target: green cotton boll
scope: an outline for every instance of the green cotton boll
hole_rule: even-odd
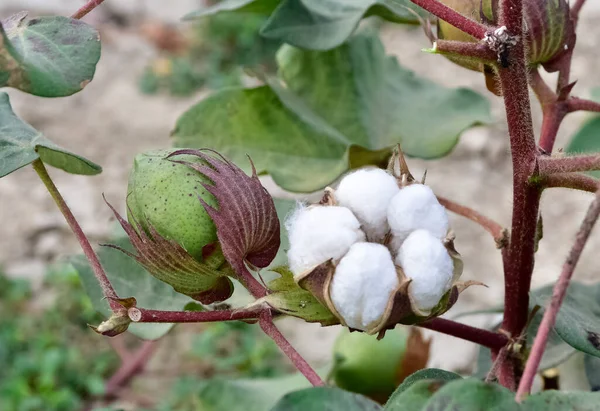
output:
[[[169,159],[165,158],[176,149],[146,152],[136,156],[129,180],[127,199],[129,223],[136,227],[140,226],[149,233],[150,225],[163,237],[176,242],[198,261],[204,261],[204,257],[214,248],[203,249],[208,245],[217,245],[218,240],[216,227],[198,197],[213,207],[217,208],[217,200],[204,188],[203,184],[211,184],[210,180],[195,170],[185,165],[175,163],[171,160],[186,161],[196,163],[202,163],[198,157],[189,155],[180,155]],[[215,269],[225,261],[220,251],[218,259],[212,254],[210,264]]]

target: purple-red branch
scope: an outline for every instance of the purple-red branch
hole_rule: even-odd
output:
[[[572,97],[566,101],[567,108],[568,112],[583,111],[596,112],[600,112],[600,103],[593,101],[576,97]]]
[[[595,193],[600,187],[600,180],[583,174],[573,173],[564,173],[562,174],[554,174],[544,177],[541,181],[541,186],[549,188],[566,188],[573,189]]]
[[[600,154],[593,154],[589,155],[574,156],[558,157],[540,157],[538,161],[539,167],[539,174],[542,176],[554,174],[591,171],[600,169]]]
[[[555,325],[557,316],[564,299],[574,271],[592,230],[600,214],[600,190],[597,192],[594,200],[590,206],[582,223],[574,244],[563,266],[562,271],[558,280],[554,287],[552,296],[549,307],[546,308],[542,321],[539,327],[522,377],[517,392],[517,401],[521,401],[530,391],[549,337],[550,333]]]
[[[156,341],[145,341],[141,346],[131,357],[124,360],[121,366],[111,377],[107,382],[105,386],[105,390],[104,394],[106,398],[111,398],[118,395],[118,392],[137,374],[141,373],[157,347]]]
[[[76,11],[71,17],[71,18],[76,19],[80,19],[86,15],[94,9],[104,1],[105,0],[89,0],[86,4]]]
[[[464,32],[478,39],[483,39],[488,31],[495,29],[482,24],[465,16],[436,0],[409,0],[414,4],[419,6],[432,14]]]
[[[441,318],[435,318],[424,323],[418,324],[419,327],[428,329],[456,337],[487,347],[493,350],[498,350],[505,346],[508,342],[508,337],[503,334],[483,329],[478,328]]]
[[[133,308],[129,310],[129,316],[134,322],[147,323],[188,323],[211,322],[242,320],[258,319],[262,311],[269,310],[264,307],[257,306],[249,309],[206,311],[171,311],[153,310],[141,308]]]

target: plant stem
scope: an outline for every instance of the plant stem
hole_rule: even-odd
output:
[[[478,224],[492,235],[498,248],[504,248],[508,243],[508,235],[507,230],[495,221],[487,217],[468,207],[456,203],[443,197],[437,196],[439,202],[448,210],[464,217]]]
[[[113,312],[118,312],[124,309],[117,301],[119,298],[117,294],[105,273],[98,258],[89,241],[83,232],[79,224],[55,185],[48,173],[42,161],[39,158],[32,163],[32,167],[36,172],[52,197],[78,241],[101,287],[104,296],[108,301]]]
[[[571,17],[577,22],[581,9],[586,1],[587,0],[575,0],[573,5],[571,7]]]
[[[600,180],[583,174],[573,173],[565,173],[563,174],[554,174],[544,177],[541,181],[541,186],[549,188],[567,188],[590,192],[595,193],[600,187]]]
[[[542,127],[540,135],[539,146],[545,153],[549,154],[552,152],[559,128],[567,112],[564,102],[557,101],[543,107],[543,111],[544,113]]]
[[[139,308],[133,308],[129,310],[129,315],[132,321],[142,323],[189,323],[212,322],[241,320],[258,319],[262,311],[270,311],[262,306],[258,306],[248,309],[227,310],[205,311],[170,311],[154,310]]]
[[[80,19],[86,15],[99,5],[105,1],[103,0],[89,0],[86,4],[76,11],[71,17],[71,18],[76,19]]]
[[[458,55],[472,58],[476,60],[494,65],[497,63],[497,54],[489,48],[486,44],[447,40],[437,40],[434,44],[434,49],[437,53],[447,55]]]
[[[600,169],[600,154],[594,154],[590,155],[573,156],[563,157],[540,157],[538,161],[540,176],[549,175],[559,173],[580,172],[596,170]]]
[[[278,329],[273,322],[273,318],[270,310],[266,310],[261,313],[259,323],[262,330],[273,340],[292,362],[297,369],[304,375],[313,386],[321,386],[325,385],[322,379],[298,352],[294,348]]]
[[[78,9],[71,17],[73,19],[79,19],[83,17],[104,2],[104,0],[89,0],[89,1]]]
[[[461,14],[437,0],[409,0],[414,4],[419,6],[432,14],[445,21],[464,32],[478,39],[483,39],[487,32],[494,29],[486,26]]]
[[[120,390],[137,374],[143,371],[145,366],[158,346],[156,341],[145,341],[138,350],[134,353],[132,357],[124,361],[121,366],[111,377],[106,383],[104,396],[107,398],[111,398],[117,395]]]
[[[474,327],[453,321],[441,318],[435,318],[424,323],[417,324],[417,326],[435,331],[452,336],[481,345],[493,349],[500,349],[508,343],[508,337],[504,334],[491,331]]]
[[[537,68],[533,68],[529,74],[530,85],[532,89],[536,95],[541,104],[543,108],[548,105],[554,103],[557,99],[557,95],[550,87],[542,78]]]
[[[530,391],[548,340],[549,335],[555,325],[557,316],[567,291],[573,273],[592,230],[600,214],[600,190],[599,190],[589,208],[578,233],[574,244],[563,266],[562,271],[558,280],[554,287],[551,301],[549,306],[545,312],[541,323],[539,327],[521,380],[517,392],[516,399],[520,402],[524,397]]]
[[[575,97],[572,97],[566,101],[567,107],[568,112],[581,111],[600,112],[600,103],[593,101],[579,98]]]

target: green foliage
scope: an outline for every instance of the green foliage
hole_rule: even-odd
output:
[[[600,358],[588,355],[584,356],[584,367],[586,375],[592,391],[600,391]]]
[[[16,116],[12,109],[8,94],[0,92],[0,177],[3,177],[39,159],[48,164],[73,174],[95,175],[101,172],[101,167],[84,158],[65,150],[52,142],[31,126]]]
[[[190,298],[173,290],[171,286],[155,278],[133,259],[120,251],[104,247],[98,253],[101,263],[118,295],[124,298],[135,296],[140,307],[151,309],[170,310],[181,310],[189,302]],[[83,255],[72,257],[71,262],[80,276],[84,287],[90,298],[95,309],[107,318],[111,315],[111,311],[91,268]],[[141,338],[150,340],[157,339],[164,335],[172,328],[173,324],[151,323],[138,324],[132,323],[127,330]],[[127,238],[121,237],[110,243],[131,251],[131,246]]]
[[[569,154],[575,154],[596,153],[600,152],[600,115],[592,115],[572,137],[570,142],[564,151]],[[592,99],[595,101],[600,101],[600,88],[592,89]],[[589,174],[596,178],[600,178],[600,171],[590,171]]]
[[[93,78],[101,49],[99,34],[94,28],[81,21],[59,16],[28,19],[27,12],[22,12],[0,21],[0,87],[10,86],[35,95],[46,97],[58,97],[71,95],[83,89]]]
[[[295,411],[318,410],[333,410],[356,411],[374,411],[381,410],[381,407],[376,403],[360,395],[344,391],[338,388],[322,387],[317,387],[298,391],[285,395],[270,411]]]
[[[273,78],[264,86],[248,89],[228,89],[217,93],[197,104],[180,117],[173,133],[176,146],[199,147],[208,145],[239,164],[244,164],[246,155],[250,155],[260,173],[268,172],[281,187],[291,191],[309,192],[326,186],[347,170],[369,164],[384,164],[395,145],[401,142],[405,154],[423,158],[433,158],[445,155],[454,147],[461,132],[474,125],[489,121],[489,104],[481,95],[466,89],[447,89],[420,78],[400,66],[395,58],[386,56],[380,40],[374,35],[358,35],[340,47],[328,52],[305,51],[286,46],[278,55],[281,78],[286,83],[286,87]]]
[[[86,325],[100,320],[81,287],[77,274],[63,267],[50,273],[43,284],[43,301],[53,294],[52,302],[40,305],[40,295],[33,295],[27,281],[8,279],[0,274],[0,409],[15,411],[59,411],[79,409],[85,399],[103,393],[105,380],[114,370],[118,364],[118,359],[104,340],[90,331]]]

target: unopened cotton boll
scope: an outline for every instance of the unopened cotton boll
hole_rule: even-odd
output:
[[[381,242],[389,230],[389,226],[387,222],[387,211],[390,201],[400,190],[394,177],[382,169],[373,168],[357,170],[342,179],[335,193],[335,197],[339,205],[349,208],[356,216],[361,223],[368,240],[374,242]]]
[[[360,223],[349,209],[336,206],[321,206],[303,207],[298,208],[286,222],[290,246],[288,253],[288,260],[291,271],[297,276],[331,259],[338,260],[343,257],[354,243],[365,240],[365,234],[360,228]]]
[[[426,230],[420,229],[411,233],[402,245],[396,257],[396,264],[402,268],[406,276],[412,280],[409,286],[409,292],[415,305],[422,311],[427,311],[435,307],[443,296],[452,287],[453,271],[453,262],[446,248],[441,240]]]
[[[358,243],[353,245],[337,266],[330,287],[330,298],[335,308],[348,326],[356,329],[365,330],[372,324],[381,319],[385,311],[391,294],[399,285],[399,279],[389,250],[383,245],[372,243]]]
[[[428,186],[421,184],[412,184],[402,189],[392,198],[387,210],[387,215],[388,221],[393,237],[392,248],[397,249],[408,236],[412,232],[418,229],[423,229],[427,230],[436,237],[440,239],[445,237],[449,228],[448,217],[445,208],[440,204],[432,190]]]

